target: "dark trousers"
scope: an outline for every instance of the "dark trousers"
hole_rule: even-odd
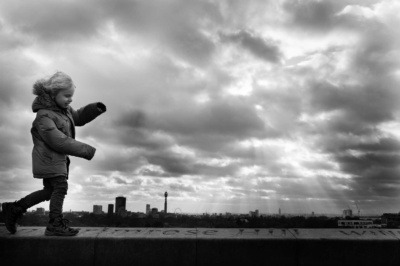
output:
[[[68,187],[67,178],[63,176],[56,177],[43,179],[43,189],[32,193],[21,199],[16,203],[25,210],[41,202],[50,200],[50,214],[49,217],[51,222],[56,218],[62,215],[63,204],[65,196],[67,193]]]

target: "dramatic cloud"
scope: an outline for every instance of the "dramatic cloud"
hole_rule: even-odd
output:
[[[243,31],[238,32],[240,33],[232,34],[221,34],[221,40],[228,42],[236,43],[240,45],[245,49],[246,49],[256,57],[270,62],[275,63],[279,61],[280,55],[279,49],[275,44],[270,44],[266,41],[261,38],[253,36],[249,32]]]
[[[33,82],[61,70],[70,75],[77,86],[73,104],[75,109],[92,102],[101,101],[107,105],[107,112],[89,124],[77,129],[77,139],[96,147],[96,156],[90,161],[72,157],[70,187],[65,204],[65,210],[92,210],[92,205],[113,203],[116,196],[127,196],[128,210],[143,212],[147,203],[162,209],[164,192],[168,190],[170,211],[180,208],[184,212],[246,212],[257,209],[262,213],[276,213],[280,207],[286,213],[325,213],[340,214],[342,210],[357,203],[363,213],[397,212],[400,199],[400,122],[400,97],[398,88],[400,76],[400,39],[399,20],[400,4],[396,1],[362,0],[318,1],[219,1],[181,0],[51,1],[47,0],[29,1],[15,0],[0,3],[0,122],[0,201],[14,201],[42,187],[41,181],[32,178],[30,126],[35,116],[31,111]]]

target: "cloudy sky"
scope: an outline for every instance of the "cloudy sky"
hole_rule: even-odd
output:
[[[145,210],[145,203],[162,210],[165,190],[169,193],[169,211],[189,213],[218,212],[246,213],[257,209],[262,213],[277,213],[279,208],[285,213],[341,213],[343,209],[359,207],[361,214],[400,211],[400,92],[400,2],[396,0],[267,1],[189,0],[90,0],[34,1],[12,0],[0,2],[0,202],[16,200],[42,187],[41,180],[33,179],[31,171],[31,151],[33,147],[30,130],[35,115],[31,110],[33,82],[59,70],[71,75],[77,87],[72,106],[77,109],[89,103],[100,101],[107,105],[109,111],[89,124],[77,129],[77,139],[98,148],[95,156],[90,162],[73,156],[69,188],[64,209],[92,211],[94,204],[103,205],[103,210],[119,196],[127,196],[127,209],[136,212]],[[47,202],[34,207],[49,208]]]

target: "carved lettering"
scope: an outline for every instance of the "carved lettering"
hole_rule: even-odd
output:
[[[131,230],[127,229],[115,229],[109,233],[114,234],[123,234],[128,233],[130,234],[134,233],[136,234],[141,232],[143,230],[135,229]]]
[[[383,235],[387,236],[386,235],[386,234],[390,234],[394,236],[397,235],[391,231],[385,231],[387,232],[383,231],[380,230],[379,232]]]
[[[367,231],[362,231],[362,233],[354,231],[351,231],[350,233],[343,231],[338,231],[341,232],[343,234],[348,235],[352,235],[354,234],[360,236],[364,235],[366,232]]]
[[[19,229],[19,231],[24,231],[31,232],[39,230],[37,229]]]
[[[89,232],[89,235],[95,235],[99,233],[105,232],[116,237],[120,237],[126,234],[128,236],[132,236],[144,234],[158,236],[176,236],[180,235],[191,236],[196,236],[200,234],[207,236],[212,236],[217,235],[221,232],[224,236],[231,237],[239,236],[262,237],[273,236],[285,238],[292,235],[291,232],[296,237],[300,235],[301,229],[296,228],[292,229],[280,228],[282,229],[275,228],[265,229],[251,228],[221,229],[188,229],[178,228],[142,229],[144,228],[139,229],[119,228],[118,229],[103,227],[105,228],[79,228],[83,234]],[[330,232],[336,235],[341,235],[342,237],[351,236],[359,237],[367,235],[373,237],[387,237],[391,238],[400,236],[400,230],[392,229],[337,229]],[[29,234],[42,229],[38,228],[20,228],[19,231]]]
[[[159,232],[162,230],[150,230],[149,229],[148,234],[150,234],[154,232]]]
[[[254,235],[258,235],[260,230],[258,229],[251,230],[250,228],[250,231],[246,231],[243,229],[239,229],[239,233],[238,231],[237,235],[251,234]]]
[[[174,235],[180,232],[179,230],[166,230],[168,231],[164,231],[163,234],[164,235]]]
[[[385,232],[380,230],[379,233],[381,233],[381,234],[386,236],[386,233]]]
[[[189,230],[184,234],[187,235],[197,235],[198,231],[199,230]]]
[[[126,230],[126,232],[133,233],[139,233],[142,231],[137,229],[136,229],[134,230]]]
[[[205,235],[214,235],[219,232],[216,230],[207,230],[202,233]]]

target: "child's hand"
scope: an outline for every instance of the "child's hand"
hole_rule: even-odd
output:
[[[103,113],[106,112],[106,107],[103,103],[99,102],[97,104],[97,109],[101,112]]]

